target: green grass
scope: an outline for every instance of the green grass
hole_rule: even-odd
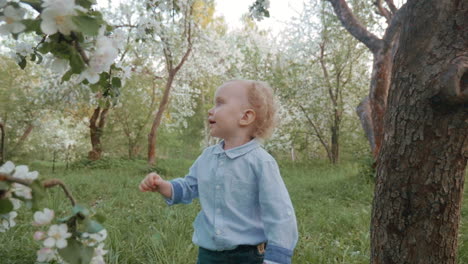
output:
[[[106,241],[107,263],[153,263],[176,264],[195,263],[197,248],[191,243],[192,223],[200,207],[197,201],[190,205],[179,205],[168,207],[158,194],[139,192],[137,186],[148,170],[143,161],[108,161],[112,164],[104,163],[91,169],[81,163],[78,169],[64,171],[64,166],[58,167],[55,174],[51,174],[51,163],[35,162],[30,167],[40,172],[42,178],[62,178],[80,203],[93,208],[108,217],[104,224],[110,234]],[[335,167],[319,163],[304,165],[285,163],[280,165],[282,174],[291,196],[297,215],[300,239],[296,248],[293,263],[369,263],[369,229],[373,184],[369,177],[360,172],[360,166],[356,163],[348,163]],[[5,233],[0,233],[0,263],[5,264],[34,263],[39,245],[32,238],[33,228],[30,224],[32,220],[32,212],[22,208],[16,220],[18,225]],[[193,161],[180,159],[160,160],[156,169],[167,175],[167,179],[185,175]],[[54,188],[49,191],[44,206],[54,209],[59,216],[65,216],[70,207],[61,190]],[[468,237],[463,235],[460,239],[459,263],[468,263]],[[468,219],[468,207],[465,203],[462,210],[463,218]],[[466,234],[468,230],[462,223],[460,234]]]

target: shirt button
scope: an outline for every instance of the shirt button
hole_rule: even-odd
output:
[[[216,232],[217,235],[220,235],[221,234],[221,230],[217,229]]]
[[[219,190],[221,188],[220,185],[217,185],[216,188],[217,189]]]
[[[221,210],[220,208],[217,208],[216,211],[218,214],[222,211]]]

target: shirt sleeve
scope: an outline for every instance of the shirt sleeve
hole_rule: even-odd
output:
[[[273,160],[268,161],[263,161],[260,167],[259,184],[259,198],[261,215],[264,226],[265,234],[268,240],[265,255],[265,262],[267,263],[290,264],[294,249],[298,239],[298,233],[295,213],[286,187],[280,175],[279,169],[277,163]]]
[[[201,155],[194,163],[189,170],[189,173],[183,178],[177,178],[169,181],[172,187],[172,197],[169,199],[165,199],[167,204],[170,205],[178,204],[180,203],[187,204],[191,203],[193,199],[198,198],[198,184],[197,171],[198,163],[200,163]]]

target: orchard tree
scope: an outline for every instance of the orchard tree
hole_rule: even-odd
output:
[[[357,109],[362,125],[370,143],[374,158],[376,159],[380,150],[382,144],[384,133],[384,118],[387,102],[387,98],[391,81],[391,77],[393,54],[396,48],[395,44],[398,39],[401,24],[401,20],[399,16],[402,12],[398,12],[398,9],[393,0],[378,0],[374,2],[378,15],[384,17],[388,25],[382,37],[379,37],[365,26],[365,21],[360,20],[348,5],[347,0],[326,0],[331,3],[336,14],[347,31],[354,37],[364,44],[373,53],[373,66],[372,70],[369,94],[361,103]],[[366,1],[352,1],[352,5],[355,10],[366,8]]]
[[[44,104],[40,100],[40,96],[37,92],[37,84],[42,82],[39,71],[34,70],[30,70],[26,73],[18,68],[13,60],[2,56],[2,60],[0,66],[0,103],[2,106],[0,112],[0,131],[1,135],[0,146],[0,164],[21,152],[22,147],[30,136],[32,131],[39,124],[38,120],[42,116]]]
[[[368,80],[362,77],[366,75],[365,49],[356,41],[337,27],[338,22],[328,6],[319,2],[304,5],[304,11],[294,21],[286,31],[288,38],[283,46],[289,47],[281,54],[286,54],[287,58],[282,59],[290,61],[278,73],[281,77],[279,81],[281,89],[280,94],[284,103],[288,106],[290,114],[296,121],[302,131],[293,132],[298,136],[307,138],[309,134],[316,137],[325,151],[330,163],[338,163],[340,155],[340,144],[343,140],[340,136],[342,132],[342,122],[350,108],[356,101],[356,97],[362,94],[363,89],[358,89]]]
[[[371,263],[403,263],[446,264],[457,263],[458,234],[465,173],[468,157],[468,30],[468,1],[441,1],[433,0],[423,1],[409,0],[401,13],[402,25],[397,51],[393,60],[392,79],[385,118],[385,136],[378,160],[375,194],[373,205],[371,231]]]

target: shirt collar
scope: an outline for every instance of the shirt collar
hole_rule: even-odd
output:
[[[252,140],[245,144],[225,151],[223,148],[224,146],[224,140],[217,144],[214,149],[213,154],[219,154],[224,153],[231,159],[233,159],[243,155],[247,153],[256,148],[260,147],[260,145],[257,139],[252,139]]]

